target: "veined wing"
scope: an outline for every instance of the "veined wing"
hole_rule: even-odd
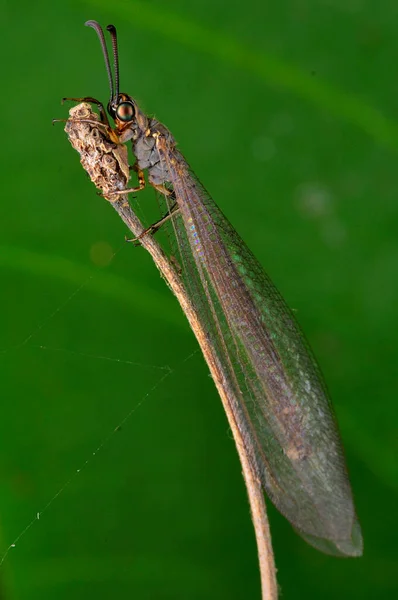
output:
[[[316,363],[294,316],[259,263],[191,171],[185,160],[166,137],[157,138],[159,159],[173,188],[180,211],[173,219],[174,231],[178,245],[184,285],[218,358],[234,396],[233,411],[253,468],[273,503],[307,541],[319,549],[332,554],[356,556],[362,554],[362,540],[360,527],[356,517],[340,439],[327,391]]]

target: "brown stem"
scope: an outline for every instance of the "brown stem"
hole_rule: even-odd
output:
[[[276,573],[270,533],[264,497],[261,485],[254,473],[244,449],[244,444],[231,407],[233,403],[233,393],[229,388],[221,366],[211,345],[204,331],[197,313],[186,293],[179,275],[155,239],[150,235],[144,235],[140,240],[141,245],[149,252],[166,283],[177,298],[198,341],[222,401],[238,452],[249,499],[257,543],[262,589],[262,600],[277,600],[277,592]],[[92,123],[98,118],[92,111],[90,105],[84,103],[73,108],[70,112],[71,119],[67,122],[65,129],[72,145],[80,154],[81,163],[93,181],[113,207],[135,237],[139,237],[144,230],[143,226],[131,208],[125,195],[112,195],[112,191],[125,189],[129,178],[126,146],[117,146],[105,138],[99,128]]]

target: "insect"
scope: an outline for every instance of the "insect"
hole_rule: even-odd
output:
[[[98,107],[103,130],[110,141],[120,144],[131,141],[139,185],[127,190],[115,191],[115,195],[141,191],[146,183],[144,171],[150,185],[164,197],[168,212],[165,217],[145,231],[149,236],[167,220],[178,249],[179,274],[187,293],[199,316],[209,342],[213,348],[232,394],[232,409],[253,472],[274,504],[305,540],[320,550],[334,555],[357,556],[362,555],[362,537],[354,506],[340,439],[328,394],[317,364],[294,316],[261,266],[193,173],[167,128],[154,118],[145,115],[131,96],[119,91],[119,67],[116,28],[111,24],[107,28],[112,40],[114,71],[113,77],[103,30],[95,20],[85,24],[95,29],[101,43],[111,92],[107,110],[116,127],[111,127],[103,104],[92,97],[67,99],[93,103]]]

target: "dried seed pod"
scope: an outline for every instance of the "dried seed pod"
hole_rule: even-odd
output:
[[[125,197],[113,194],[114,190],[122,190],[126,188],[130,177],[128,161],[127,148],[124,144],[116,144],[108,140],[101,131],[101,125],[98,115],[92,111],[90,104],[84,102],[72,108],[69,112],[69,118],[64,127],[72,146],[80,154],[80,162],[94,184],[109,202],[125,201]],[[95,125],[96,120],[99,126]]]

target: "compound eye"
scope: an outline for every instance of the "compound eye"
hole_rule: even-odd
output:
[[[116,117],[120,120],[124,122],[128,122],[134,119],[135,111],[133,104],[129,102],[122,102],[117,108],[116,113]]]

